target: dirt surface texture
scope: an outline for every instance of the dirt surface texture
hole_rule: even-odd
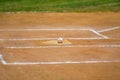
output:
[[[120,13],[118,12],[103,12],[83,13],[50,13],[28,12],[30,13],[25,12],[21,13],[17,12],[18,13],[0,13],[0,80],[120,80]],[[60,37],[64,38],[63,39],[63,43],[58,43],[58,38]]]

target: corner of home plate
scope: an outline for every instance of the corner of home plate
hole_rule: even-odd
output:
[[[51,40],[47,41],[41,43],[45,44],[58,45],[66,45],[73,44],[71,42],[67,40],[63,40],[63,42],[62,43],[58,43],[58,40]]]

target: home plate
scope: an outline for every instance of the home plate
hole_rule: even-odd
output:
[[[71,42],[67,40],[63,40],[63,42],[62,43],[58,43],[58,40],[48,40],[50,41],[41,42],[44,44],[49,44],[58,45],[62,45],[73,44]]]

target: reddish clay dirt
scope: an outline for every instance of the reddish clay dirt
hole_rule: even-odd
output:
[[[58,62],[73,61],[94,61],[98,60],[96,61],[107,60],[119,60],[120,56],[119,52],[118,54],[119,51],[120,53],[119,48],[114,48],[106,47],[102,48],[94,47],[96,48],[90,47],[91,48],[87,47],[88,48],[81,47],[83,48],[79,47],[65,47],[63,48],[41,48],[37,49],[39,48],[31,49],[4,49],[2,52],[4,56],[4,59],[9,62]],[[116,52],[116,53],[114,52],[115,50]]]
[[[57,64],[29,65],[5,65],[0,62],[0,80],[120,80],[120,62],[99,63],[95,63],[71,64]],[[12,46],[19,47],[31,46],[35,47],[40,46],[58,46],[56,45],[51,45],[43,44],[41,43],[47,40],[21,40],[23,41],[17,40],[16,41],[10,40],[0,40],[0,54],[2,54],[4,59],[8,62],[21,62],[48,61],[77,61],[104,60],[120,60],[120,48],[118,47],[68,47],[50,48],[20,49],[9,49],[4,47]],[[27,28],[31,29],[44,28],[88,28],[97,30],[97,31],[118,26],[120,26],[120,13],[108,12],[105,13],[99,12],[95,13],[16,13],[10,14],[4,13],[0,13],[0,29],[22,29]],[[69,40],[74,46],[79,45],[120,45],[120,34],[119,36],[120,30],[118,29],[114,30],[113,30],[105,32],[101,32],[101,35],[102,34],[109,37],[108,39],[78,40]],[[42,39],[45,35],[47,37],[45,38],[51,37],[50,33],[51,35],[52,33],[52,37],[58,37],[57,31],[51,32],[50,31],[46,32],[43,31],[42,33],[37,31],[27,32],[19,33],[21,32],[14,31],[8,32],[10,31],[0,31],[0,38],[3,39],[12,38],[10,39],[17,38],[35,38],[40,36]],[[63,30],[62,35],[62,36],[74,38],[73,37],[87,38],[90,37],[90,38],[94,37],[101,38],[101,37],[89,31],[76,31],[68,32],[70,31],[64,32]],[[63,46],[65,45],[60,45]]]
[[[14,41],[10,41],[6,40],[6,41],[0,43],[1,45],[6,46],[24,46],[22,47],[29,46],[35,46],[33,47],[38,46],[55,46],[58,44],[46,44],[42,43],[50,40],[29,40],[23,41],[25,40],[21,41],[22,40]],[[72,44],[73,45],[111,45],[109,44],[114,45],[115,44],[116,45],[120,45],[120,40],[119,39],[115,40],[117,39],[96,39],[98,40],[94,39],[96,40],[69,40]]]
[[[120,29],[114,29],[116,30],[105,31],[107,32],[103,32],[101,33],[107,36],[112,38],[119,39],[120,37]]]
[[[91,31],[87,30],[49,30],[45,31],[47,30],[43,30],[41,31],[6,31],[0,32],[1,33],[0,37],[2,38],[9,39],[17,39],[24,38],[22,39],[27,38],[57,38],[61,37],[66,38],[95,38],[93,37],[101,38],[99,37],[101,36],[97,35]]]
[[[41,13],[37,12],[39,13],[18,13],[8,14],[4,14],[0,13],[0,28],[57,28],[61,27],[68,28],[72,27],[75,28],[90,28],[92,27],[94,29],[102,29],[107,27],[108,29],[108,27],[119,26],[120,24],[120,14],[119,12],[115,13],[114,12],[110,12],[102,13],[104,12],[88,13]]]

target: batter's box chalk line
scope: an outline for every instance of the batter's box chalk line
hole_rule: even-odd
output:
[[[87,39],[108,39],[108,37],[102,34],[101,34],[95,30],[93,29],[88,29],[74,28],[68,28],[70,29],[64,28],[57,28],[59,29],[55,28],[57,29],[0,29],[0,31],[35,31],[48,30],[53,30],[51,31],[58,30],[88,30],[99,36],[100,37],[86,38],[78,38],[80,37],[76,38],[64,38],[67,39],[73,39],[76,40],[74,39],[79,40],[84,39],[82,40]],[[15,39],[0,39],[1,41],[8,40],[45,40],[56,39],[58,38],[17,38],[19,39],[13,38]]]
[[[86,48],[93,48],[102,47],[102,48],[106,47],[104,48],[108,47],[115,48],[119,48],[120,46],[120,45],[65,45],[59,46],[60,45],[56,46],[7,46],[3,48],[14,49],[23,49],[27,48],[25,49],[29,48],[27,49],[32,48],[63,48],[67,47],[65,48],[76,47],[80,47],[83,48],[81,47]]]
[[[1,61],[3,65],[31,65],[40,64],[38,65],[42,64],[40,65],[45,64],[88,64],[93,63],[91,64],[96,63],[107,63],[116,62],[120,62],[120,60],[101,60],[87,61],[67,61],[59,62],[61,61],[57,62],[58,61],[54,62],[8,62],[4,60],[2,54],[0,54],[0,61]]]
[[[100,33],[93,29],[91,29],[89,30],[101,37],[105,39],[108,39],[108,37]]]
[[[57,40],[59,38],[14,38],[10,39],[0,39],[0,41],[6,41],[4,40],[15,41],[21,41],[34,40]],[[90,40],[99,39],[103,39],[105,38],[95,37],[93,38],[65,38],[63,39],[72,40]]]
[[[40,28],[42,29],[39,28],[37,29],[0,29],[0,31],[40,31],[44,30],[51,31],[62,30],[66,30],[64,31],[69,30],[89,30],[91,29],[81,28],[53,28],[49,29],[45,28],[47,29],[44,29]]]

